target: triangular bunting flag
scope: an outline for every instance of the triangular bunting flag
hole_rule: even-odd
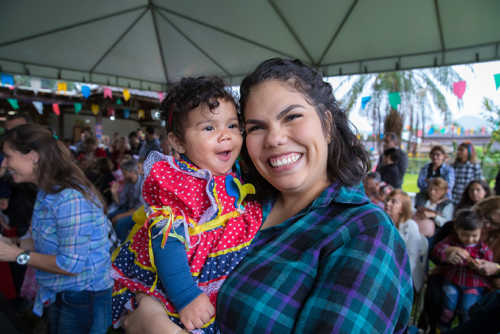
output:
[[[54,113],[58,116],[60,116],[60,112],[59,105],[57,103],[53,103],[55,104],[52,104],[52,108]]]
[[[78,114],[81,110],[82,108],[82,104],[80,103],[74,103],[75,114]]]
[[[500,86],[500,73],[494,75],[495,85],[495,86],[497,90]]]
[[[466,82],[464,81],[459,81],[454,83],[453,84],[453,91],[456,96],[460,99],[462,99],[466,89]]]
[[[129,100],[131,95],[130,94],[129,90],[125,89],[123,91],[123,96],[125,101],[128,101]]]
[[[138,112],[138,118],[140,119],[144,119],[145,117],[145,113],[143,109],[139,109]]]
[[[57,90],[60,91],[66,92],[67,90],[67,83],[65,82],[58,82],[57,85]]]
[[[14,99],[11,98],[7,99],[7,100],[12,107],[12,108],[16,110],[19,109],[19,105],[17,99]]]
[[[397,110],[399,104],[401,104],[401,97],[399,92],[393,92],[389,93],[389,102],[392,108],[392,109]]]
[[[99,105],[95,104],[92,104],[91,106],[91,110],[94,115],[97,115],[99,112]]]
[[[91,92],[90,87],[85,85],[82,85],[81,90],[82,95],[84,98],[88,98],[90,96]]]
[[[32,102],[37,111],[40,115],[43,114],[43,103],[39,101],[34,101]]]
[[[108,117],[116,115],[115,114],[115,112],[113,108],[109,107],[108,107],[107,111],[107,115]]]
[[[1,73],[0,76],[0,80],[3,85],[9,85],[13,86],[15,85],[14,78],[12,75],[4,73]]]
[[[124,109],[123,112],[123,117],[126,119],[128,119],[130,115],[130,110],[128,109]]]
[[[364,110],[367,104],[371,99],[371,96],[364,96],[366,97],[362,97],[361,101],[361,105],[363,111]]]
[[[103,94],[104,98],[107,98],[112,99],[112,92],[111,88],[107,87],[104,87],[103,90]]]

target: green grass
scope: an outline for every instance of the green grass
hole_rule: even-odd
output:
[[[419,190],[417,184],[418,174],[405,174],[404,179],[404,181],[402,187],[403,191],[407,192],[407,193],[411,192],[414,193],[418,193]]]

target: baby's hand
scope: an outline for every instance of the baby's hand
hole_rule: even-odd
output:
[[[208,322],[215,313],[215,309],[211,303],[207,295],[202,293],[190,303],[182,309],[179,313],[181,322],[187,330],[192,330],[201,327]]]

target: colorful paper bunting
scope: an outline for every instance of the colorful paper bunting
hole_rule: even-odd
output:
[[[418,130],[417,133],[417,137],[422,137],[422,130]]]
[[[109,107],[108,107],[107,111],[107,115],[108,117],[116,115],[115,114],[115,110],[113,108]]]
[[[67,90],[67,83],[65,82],[58,82],[57,85],[57,90],[60,91],[66,92]]]
[[[138,118],[140,119],[144,119],[145,117],[145,113],[143,109],[139,109],[138,112]]]
[[[125,101],[128,101],[130,98],[130,94],[129,90],[125,89],[123,91],[123,96]]]
[[[397,110],[398,105],[401,104],[401,97],[399,92],[393,92],[389,93],[389,102],[392,108],[396,110]]]
[[[54,113],[58,116],[60,116],[60,112],[59,105],[57,103],[53,103],[55,104],[52,104],[52,108]]]
[[[94,115],[97,115],[98,114],[100,109],[99,106],[100,105],[94,104],[91,105],[91,110]]]
[[[441,134],[445,134],[446,132],[446,128],[444,127],[442,127],[440,131]]]
[[[104,98],[107,98],[112,99],[112,90],[108,87],[104,87],[103,90],[103,94]]]
[[[466,89],[466,81],[459,81],[454,83],[453,84],[453,93],[460,99],[462,99]]]
[[[428,133],[430,135],[434,134],[434,127],[431,126]]]
[[[119,97],[116,102],[117,105],[121,105],[122,103],[122,101]]]
[[[7,100],[12,107],[12,108],[16,110],[19,109],[19,105],[17,99],[14,99],[11,98],[7,99]]]
[[[75,113],[77,114],[81,111],[82,107],[82,104],[80,103],[74,103],[74,105]]]
[[[495,85],[495,86],[497,90],[500,86],[500,73],[494,75]]]
[[[371,99],[371,96],[364,96],[366,97],[362,97],[361,101],[361,105],[363,111],[364,110],[367,104]]]
[[[88,98],[90,96],[91,92],[90,87],[85,85],[82,85],[81,90],[82,95],[84,98]]]
[[[123,117],[126,119],[128,119],[130,115],[130,110],[128,109],[124,109],[123,112]]]
[[[9,85],[13,86],[15,85],[14,78],[12,75],[4,73],[0,74],[0,80],[3,85]]]
[[[157,95],[160,102],[162,102],[165,97],[165,94],[162,92],[157,92]]]
[[[40,115],[43,114],[43,103],[39,101],[34,101],[32,102],[37,111]]]

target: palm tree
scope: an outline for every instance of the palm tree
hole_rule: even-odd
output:
[[[343,81],[340,85],[351,84],[352,86],[342,99],[343,107],[349,112],[363,96],[371,96],[371,100],[361,112],[371,120],[374,133],[378,134],[388,131],[396,132],[401,137],[401,131],[397,129],[382,129],[383,124],[386,117],[392,109],[389,103],[388,94],[392,92],[399,92],[401,97],[401,103],[397,111],[401,118],[401,123],[409,125],[409,136],[408,145],[416,139],[419,129],[424,133],[425,125],[428,115],[432,112],[433,107],[438,109],[443,117],[446,125],[451,123],[451,115],[444,91],[452,91],[453,82],[462,80],[459,74],[451,67],[439,67],[430,69],[418,70],[387,72],[375,74],[367,74],[354,77]]]

